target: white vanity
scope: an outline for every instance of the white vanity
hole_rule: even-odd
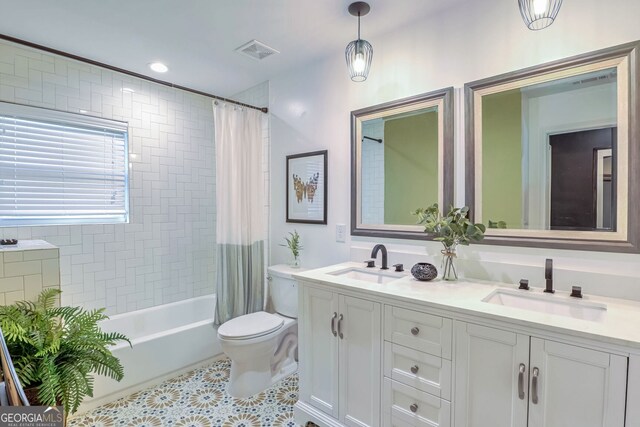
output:
[[[541,289],[517,290],[517,286],[484,282],[419,282],[406,273],[394,273],[362,268],[361,263],[346,263],[293,275],[299,282],[299,322],[300,398],[295,408],[296,422],[303,426],[310,421],[320,426],[362,426],[551,427],[607,427],[640,426],[640,303],[587,295],[580,301],[563,293],[543,294]]]

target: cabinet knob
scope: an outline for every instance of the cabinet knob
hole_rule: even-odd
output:
[[[420,370],[419,369],[418,365],[415,365],[410,368],[410,369],[413,374],[418,374],[416,373]]]
[[[410,407],[411,412],[416,413],[418,409],[418,405],[415,403],[413,403]]]
[[[418,327],[413,327],[411,330],[411,334],[415,336],[417,336],[419,334],[419,330],[420,331]]]

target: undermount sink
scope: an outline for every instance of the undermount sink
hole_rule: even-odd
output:
[[[563,296],[550,294],[544,294],[526,293],[530,291],[517,291],[505,289],[498,289],[482,300],[483,302],[510,307],[579,319],[593,321],[601,320],[604,316],[607,308],[605,304],[584,301],[570,300]]]
[[[383,270],[375,269],[352,268],[345,269],[329,273],[331,275],[374,283],[383,284],[400,279],[406,274],[389,272]]]

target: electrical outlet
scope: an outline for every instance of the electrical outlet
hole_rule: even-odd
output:
[[[345,242],[346,240],[346,225],[344,224],[337,224],[336,227],[336,242]]]

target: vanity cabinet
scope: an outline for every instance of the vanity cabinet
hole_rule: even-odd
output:
[[[384,371],[382,420],[385,427],[406,426],[449,427],[451,423],[452,349],[452,320],[442,317],[390,305],[385,305],[384,326]]]
[[[322,412],[316,420],[309,420],[326,425],[340,425],[358,427],[378,427],[380,422],[381,358],[382,351],[381,312],[381,303],[348,296],[318,288],[306,286],[301,289],[301,314],[299,318],[300,336],[299,340],[300,358],[300,401]]]
[[[456,427],[562,427],[569,426],[592,427],[624,427],[627,372],[627,358],[618,355],[470,323],[455,322],[456,343],[455,422]]]

